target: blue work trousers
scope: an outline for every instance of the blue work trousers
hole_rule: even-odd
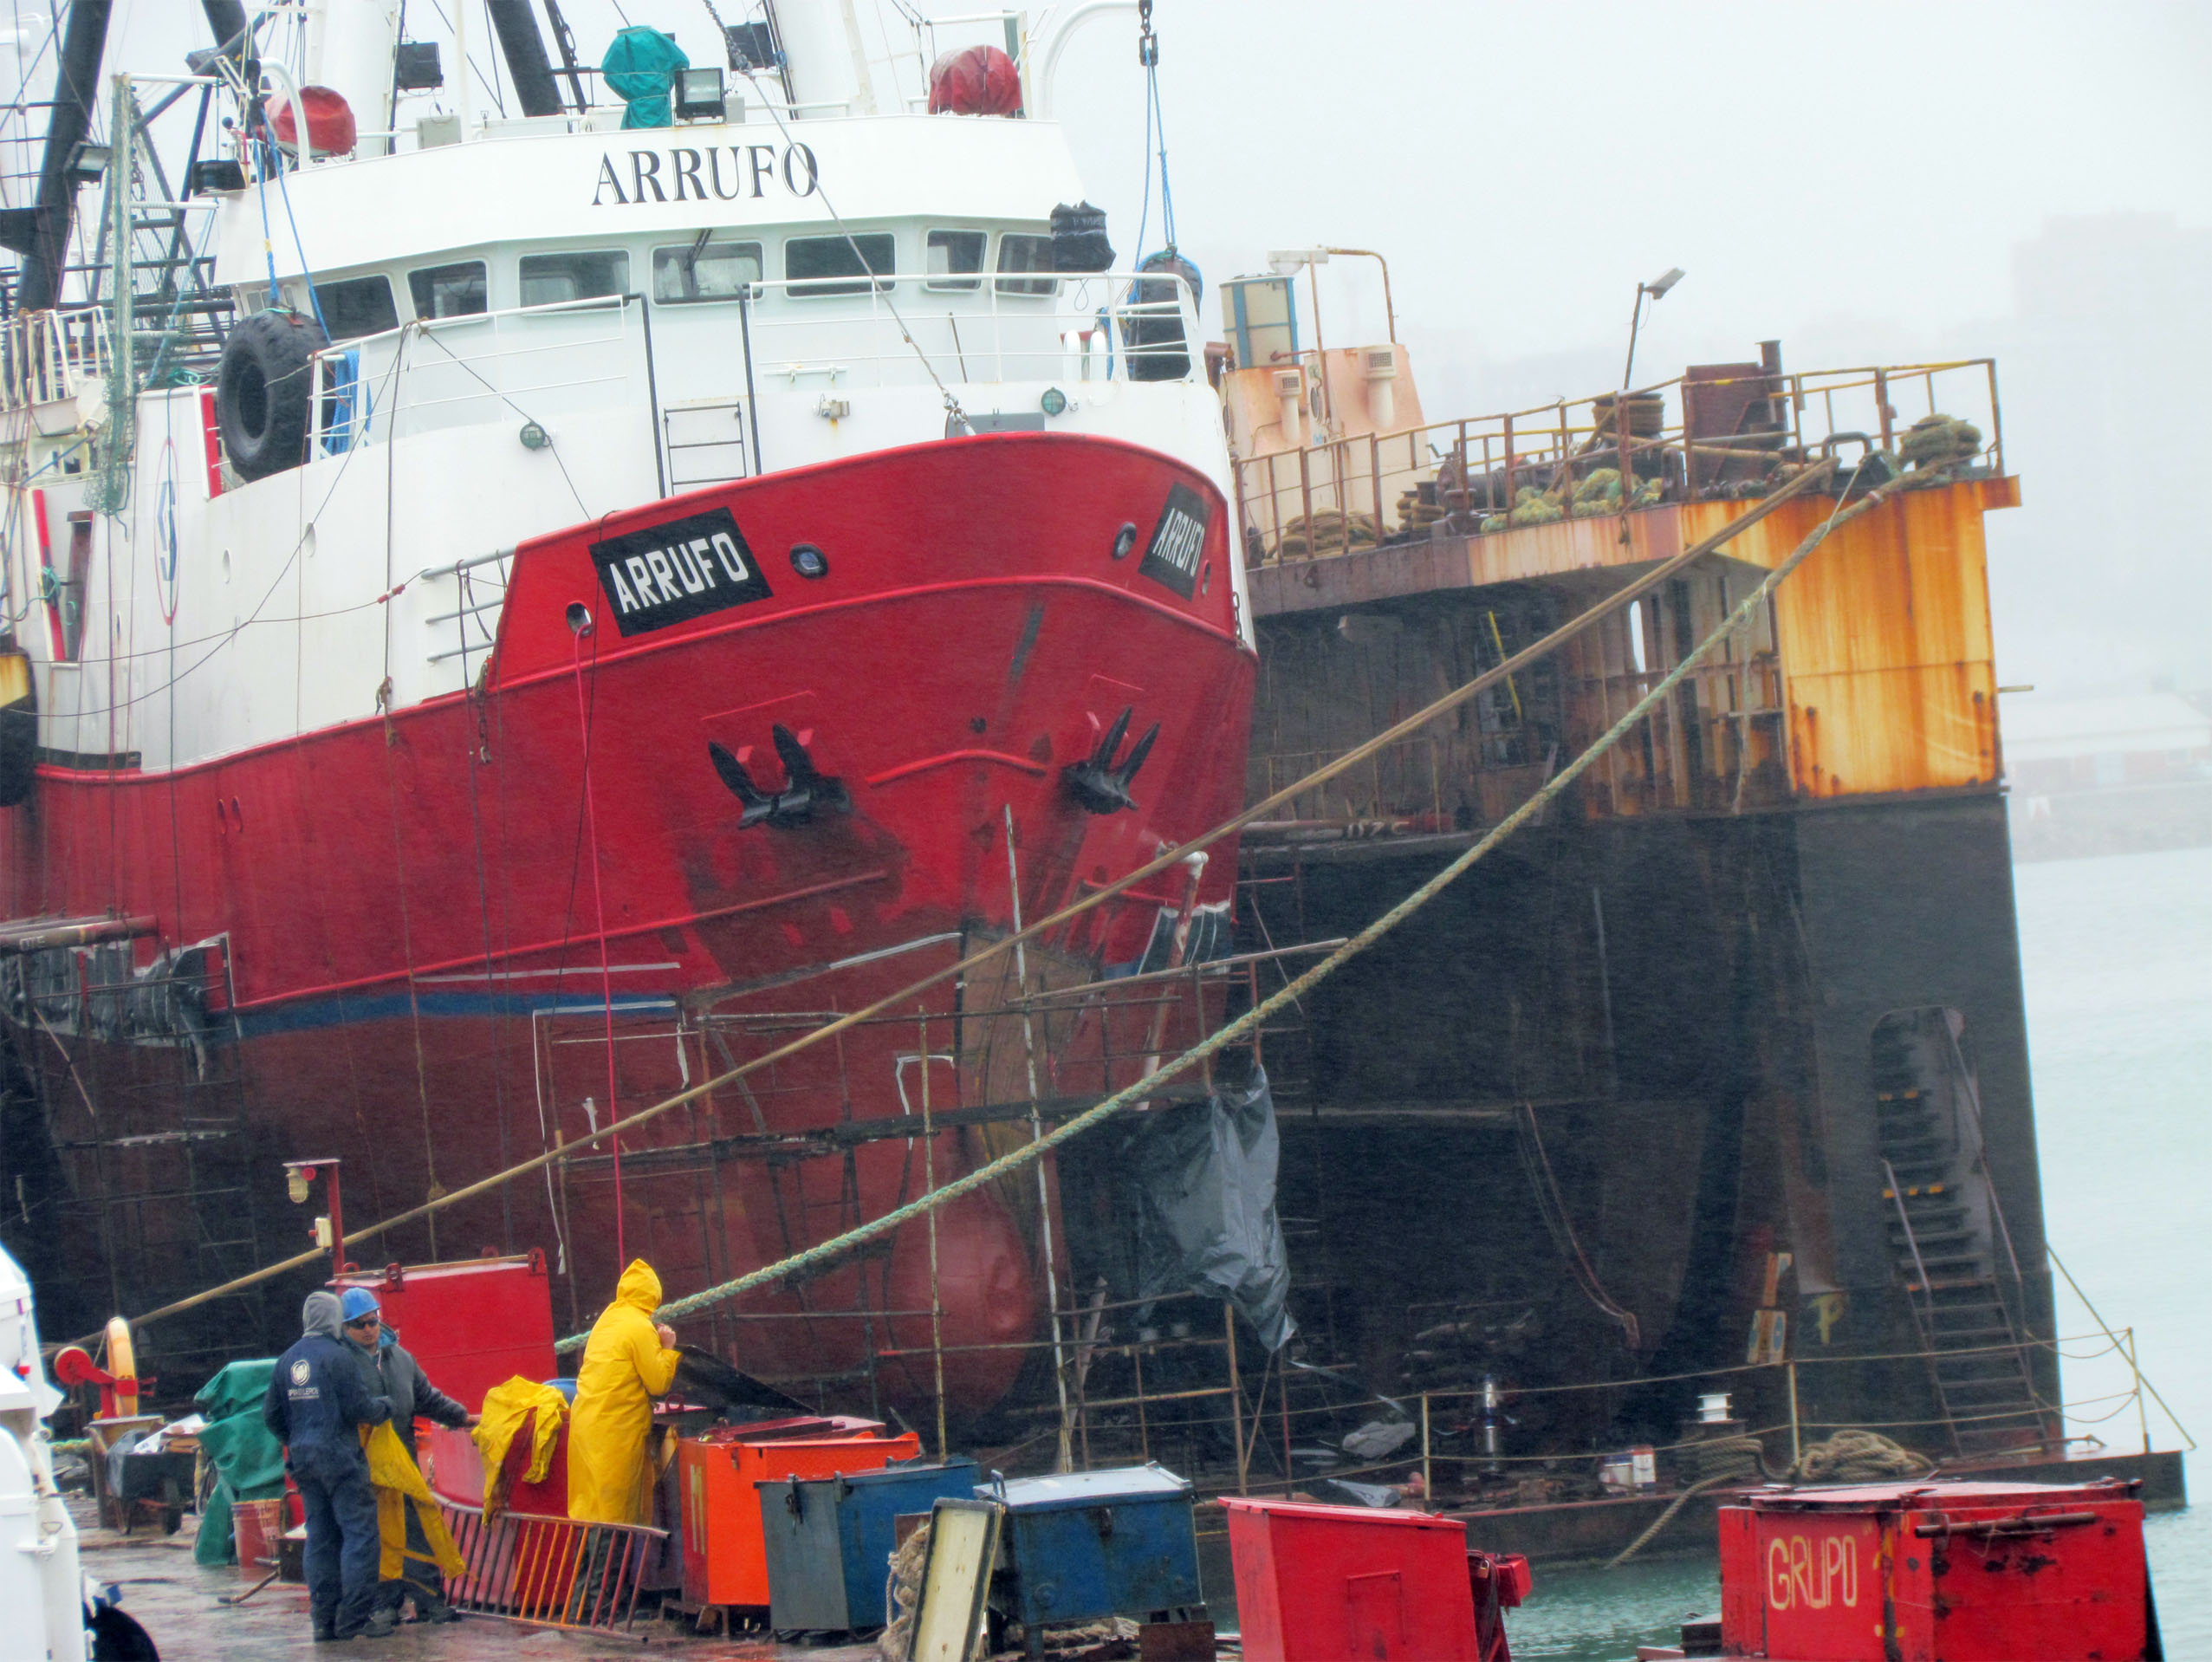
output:
[[[377,1597],[380,1547],[376,1500],[365,1468],[329,1475],[293,1471],[304,1503],[306,1534],[304,1568],[316,1622],[330,1621],[341,1637],[349,1636],[365,1626]]]

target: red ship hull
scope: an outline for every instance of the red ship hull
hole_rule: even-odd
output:
[[[945,964],[1012,918],[1008,815],[1024,918],[1035,918],[1234,813],[1241,800],[1255,660],[1238,640],[1224,503],[1203,477],[1160,455],[1100,440],[1024,435],[945,441],[694,493],[522,546],[476,690],[165,774],[42,771],[32,801],[4,819],[8,915],[151,915],[157,933],[132,945],[138,974],[162,951],[221,937],[224,974],[206,1023],[216,1044],[236,1044],[246,1117],[290,1157],[341,1158],[354,1228],[480,1178],[653,1102]],[[786,1256],[970,1168],[1010,1133],[982,1128],[877,1142],[788,1165],[730,1155],[731,1140],[893,1117],[962,1106],[959,1055],[959,986],[944,983],[898,1020],[860,1028],[623,1137],[622,1159],[581,1159],[387,1237],[353,1256],[380,1262],[542,1246],[568,1269],[564,1317],[587,1317],[611,1291],[620,1251],[652,1257],[671,1297]],[[722,1332],[754,1371],[794,1379],[856,1378],[872,1355],[928,1346],[928,1250],[918,1226],[884,1252],[747,1311]],[[86,1146],[191,1128],[189,1092],[162,1092],[145,1036],[103,1030],[92,1002],[18,995],[13,1012],[49,1081],[56,1143]],[[946,1208],[937,1241],[948,1348],[1034,1338],[1044,1302],[1033,1182]],[[719,744],[769,793],[787,783],[778,725],[849,793],[850,809],[751,826],[709,755]],[[1125,708],[1161,734],[1132,789],[1137,812],[1087,813],[1063,776]],[[728,514],[750,560],[753,594],[678,560],[639,600],[637,563],[608,555]],[[1080,925],[1067,951],[1101,966],[1137,961],[1186,886],[1163,875]],[[947,1356],[947,1398],[976,1410],[1004,1393],[1022,1353],[970,1349]],[[1207,521],[1188,596],[1146,552],[1167,525],[1171,496]],[[876,1375],[894,1399],[933,1394],[926,1357]],[[130,1163],[111,1149],[71,1165],[79,1195]],[[1235,849],[1217,846],[1199,900],[1228,899]],[[1116,1081],[1095,1062],[1087,1081],[1042,1081],[1047,1094]]]

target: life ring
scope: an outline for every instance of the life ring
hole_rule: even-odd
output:
[[[106,1371],[115,1379],[116,1414],[120,1417],[131,1417],[138,1412],[139,1393],[134,1351],[128,1322],[120,1315],[111,1319],[106,1328]]]
[[[217,423],[226,458],[243,479],[256,479],[302,464],[308,454],[313,390],[312,356],[329,344],[327,336],[314,317],[269,309],[249,315],[232,330],[223,351],[217,384]]]

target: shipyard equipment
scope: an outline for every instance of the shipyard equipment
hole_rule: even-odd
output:
[[[977,1471],[973,1459],[957,1458],[939,1464],[901,1465],[827,1477],[760,1483],[757,1488],[773,1626],[777,1630],[833,1631],[865,1629],[885,1621],[885,1579],[898,1516],[930,1514],[937,1498],[972,1496]]]
[[[885,1437],[874,1421],[808,1419],[720,1428],[678,1443],[678,1459],[681,1483],[684,1600],[692,1607],[767,1607],[771,1603],[770,1580],[757,1485],[864,1472],[916,1459],[920,1439],[914,1432]]]
[[[2128,1662],[2161,1656],[2141,1527],[2144,1509],[2124,1484],[2068,1486],[1979,1482],[1887,1484],[1755,1493],[1719,1513],[1722,1587],[1722,1655],[1802,1662],[1876,1662],[1940,1656],[1949,1662]]]
[[[389,1265],[379,1272],[341,1275],[334,1285],[367,1287],[377,1296],[383,1316],[438,1386],[474,1411],[481,1410],[485,1393],[509,1378],[549,1379],[556,1373],[549,1278],[543,1254],[535,1250],[527,1254],[416,1266]]]
[[[1463,1522],[1423,1512],[1224,1497],[1244,1652],[1249,1662],[1323,1662],[1334,1658],[1420,1659],[1422,1662],[1508,1662],[1502,1613],[1525,1598],[1533,1582],[1525,1557],[1468,1551]]]
[[[1023,1624],[1034,1654],[1040,1626],[1120,1615],[1139,1617],[1203,1602],[1197,1555],[1191,1485],[1153,1464],[1138,1467],[999,1481],[977,1488],[977,1496],[998,1501],[1005,1509],[994,1605]]]

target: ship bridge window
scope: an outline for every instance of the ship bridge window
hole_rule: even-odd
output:
[[[419,319],[429,320],[484,314],[489,308],[487,270],[483,261],[450,263],[410,272],[409,283],[416,315]]]
[[[1001,237],[997,265],[999,273],[1053,271],[1053,239],[1048,235],[1008,233]],[[1002,276],[996,284],[998,294],[1009,295],[1052,295],[1057,291],[1057,282],[1050,277],[1009,278]]]
[[[657,302],[673,304],[730,301],[738,298],[762,278],[762,246],[757,243],[695,243],[657,248],[652,252],[653,297]]]
[[[399,321],[389,280],[380,275],[314,285],[315,302],[330,339],[337,342],[379,334],[398,328]]]
[[[970,275],[983,272],[989,237],[985,230],[935,230],[927,232],[926,289],[943,291],[974,291],[981,286],[979,277]]]
[[[858,235],[793,238],[785,242],[785,276],[793,282],[793,295],[816,297],[866,293],[869,283],[842,279],[879,277],[874,286],[879,293],[893,286],[880,279],[896,271],[895,239],[891,233],[869,233]]]
[[[524,307],[554,304],[599,297],[622,295],[629,291],[627,252],[618,250],[594,250],[523,256],[519,263],[520,302]]]

